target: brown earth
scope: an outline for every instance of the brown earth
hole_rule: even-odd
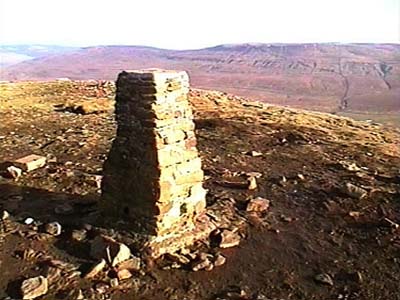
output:
[[[103,46],[86,48],[60,55],[52,55],[25,62],[3,69],[0,76],[4,80],[45,80],[66,77],[73,79],[103,79],[114,80],[115,74],[122,70],[155,67],[185,70],[189,72],[193,87],[218,90],[265,102],[318,111],[355,114],[364,119],[372,119],[391,124],[400,125],[400,45],[396,44],[238,44],[236,45],[223,45],[205,49],[176,51],[146,47],[128,46]]]
[[[187,268],[165,270],[161,261],[145,274],[138,274],[116,288],[107,288],[103,295],[94,288],[106,278],[83,279],[66,271],[51,281],[48,294],[41,299],[75,299],[71,292],[80,288],[87,299],[137,299],[340,299],[399,300],[400,264],[400,230],[396,224],[400,222],[400,130],[321,113],[313,113],[253,102],[226,93],[193,89],[189,96],[194,109],[198,145],[205,169],[208,207],[230,203],[235,214],[247,221],[239,247],[227,249],[214,248],[227,257],[227,263],[210,271],[194,272]],[[14,221],[0,228],[0,298],[18,298],[18,287],[24,278],[45,274],[44,258],[57,259],[83,270],[93,262],[88,253],[88,238],[78,243],[71,240],[71,230],[81,228],[86,223],[98,226],[96,202],[100,196],[93,176],[102,173],[102,165],[115,133],[115,124],[112,112],[114,93],[112,84],[105,82],[66,82],[57,82],[0,84],[0,141],[1,145],[0,162],[6,162],[31,153],[47,156],[49,160],[46,167],[24,174],[17,181],[0,177],[0,206],[10,212]],[[241,172],[260,172],[263,176],[257,180],[258,188],[253,191],[225,187],[219,183]],[[50,237],[23,223],[24,219],[31,216],[38,222],[59,221],[64,228],[60,237]],[[271,205],[267,213],[259,218],[245,213],[246,201],[257,196],[268,198]],[[362,188],[368,193],[362,199],[354,198],[345,189],[347,182]],[[70,203],[75,210],[70,216],[55,215],[55,206]],[[319,284],[314,277],[321,273],[326,273],[333,279],[333,285]],[[249,151],[261,152],[262,156],[250,156]],[[32,248],[29,255],[22,255],[27,248]],[[75,111],[75,107],[92,108]]]

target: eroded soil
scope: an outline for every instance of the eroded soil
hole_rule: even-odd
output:
[[[380,126],[324,114],[311,113],[253,102],[219,92],[192,90],[189,96],[194,109],[198,144],[207,177],[208,201],[209,206],[231,202],[235,212],[247,222],[239,247],[218,250],[227,258],[227,263],[210,271],[193,272],[189,268],[165,269],[162,262],[144,273],[138,274],[116,288],[109,288],[103,293],[96,292],[96,285],[107,280],[103,277],[91,280],[72,275],[58,277],[50,283],[48,294],[42,299],[77,299],[73,292],[80,288],[87,299],[240,299],[400,299],[400,230],[396,224],[400,222],[400,131]],[[93,262],[88,253],[88,238],[78,244],[70,239],[71,230],[99,223],[96,202],[100,197],[95,175],[101,175],[102,167],[116,130],[112,109],[114,94],[112,84],[101,82],[66,82],[0,84],[0,162],[6,162],[33,153],[49,157],[46,167],[22,175],[18,180],[0,178],[0,206],[12,215],[14,222],[0,232],[0,298],[18,298],[18,288],[22,280],[45,272],[40,260],[44,255],[73,265],[81,271]],[[226,187],[220,183],[247,172],[259,172],[263,175],[257,179],[258,188],[253,191]],[[63,235],[53,238],[39,233],[33,227],[22,224],[28,216],[40,223],[57,220],[63,225]],[[256,220],[245,212],[246,201],[257,196],[270,199],[271,207],[266,214]],[[348,182],[368,192],[362,199],[349,195],[345,188]],[[74,208],[70,215],[55,214],[54,208],[66,203]],[[333,286],[316,282],[315,276],[322,273],[327,274],[333,279]],[[104,112],[89,114],[79,114],[70,111],[83,103],[88,106],[77,112]],[[23,258],[20,254],[30,247],[32,256]],[[250,151],[261,152],[261,156],[248,155]]]

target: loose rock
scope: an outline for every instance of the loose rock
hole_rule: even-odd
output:
[[[228,230],[223,230],[220,235],[221,239],[221,241],[219,245],[219,247],[224,248],[228,248],[233,247],[239,245],[241,239],[238,233]]]
[[[15,165],[23,170],[27,172],[37,169],[44,166],[46,163],[46,157],[41,156],[33,154],[26,156],[19,159],[14,162]]]
[[[141,267],[141,260],[139,257],[135,257],[134,255],[134,257],[124,261],[118,264],[117,267],[118,270],[122,270],[126,269],[130,271],[139,271]]]
[[[131,256],[131,252],[129,248],[124,244],[120,243],[109,237],[103,236],[98,236],[92,241],[91,246],[90,255],[94,258],[100,259],[104,257],[111,266],[115,266],[124,261],[128,260]]]
[[[29,217],[25,219],[24,222],[26,225],[29,225],[33,223],[34,221],[34,219],[30,217]]]
[[[119,281],[118,278],[114,278],[110,279],[110,286],[113,287],[117,287],[119,285]]]
[[[321,274],[317,274],[314,278],[315,281],[322,284],[329,285],[333,286],[334,284],[332,277],[329,274],[325,273],[319,273]]]
[[[251,200],[250,200],[247,205],[246,211],[251,212],[264,212],[268,210],[270,203],[270,201],[266,199],[259,197],[256,198]]]
[[[226,260],[226,259],[223,255],[219,254],[215,257],[214,266],[216,266],[217,267],[222,265],[225,264]]]
[[[45,232],[51,235],[56,236],[60,235],[62,230],[62,229],[61,225],[57,222],[53,222],[45,224],[44,228]]]
[[[351,183],[346,183],[344,190],[345,194],[353,198],[360,199],[362,199],[367,196],[368,192],[364,189],[357,186]]]
[[[10,178],[17,179],[22,175],[22,170],[20,168],[13,166],[9,166],[7,169],[7,173]]]
[[[106,264],[106,263],[105,259],[101,259],[99,262],[95,263],[92,267],[84,277],[89,279],[93,278],[98,274],[105,268]]]
[[[204,269],[209,270],[211,270],[213,265],[212,264],[210,260],[206,257],[206,258],[201,259],[193,265],[192,270],[196,272],[197,271]]]
[[[39,277],[35,277],[27,279],[23,281],[21,287],[21,291],[22,299],[34,299],[47,293],[48,289],[48,283],[46,278],[42,276],[37,276]]]
[[[248,180],[248,188],[249,190],[253,190],[257,188],[257,182],[255,177],[250,177]]]
[[[258,157],[264,155],[260,152],[256,151],[253,150],[253,151],[248,152],[249,155],[254,157]]]
[[[7,210],[3,210],[0,215],[0,219],[3,220],[5,220],[9,218],[10,216],[9,212]]]
[[[76,241],[82,241],[86,239],[87,235],[87,231],[84,229],[80,229],[82,230],[73,230],[71,234],[71,238]]]
[[[131,278],[133,276],[131,272],[130,271],[126,269],[122,269],[117,272],[117,277],[119,280],[123,280]]]

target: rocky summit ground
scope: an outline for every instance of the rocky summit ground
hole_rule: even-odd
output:
[[[240,245],[226,249],[212,243],[185,256],[210,257],[214,265],[198,272],[192,262],[186,262],[182,253],[178,263],[169,257],[155,263],[147,262],[146,267],[117,282],[114,274],[117,270],[105,268],[93,276],[87,276],[87,272],[96,262],[89,253],[90,243],[99,232],[105,232],[129,246],[129,238],[109,227],[103,228],[98,218],[97,203],[100,195],[98,186],[104,162],[116,130],[113,113],[114,85],[110,82],[88,81],[0,83],[0,158],[2,174],[0,178],[0,208],[10,214],[2,212],[0,223],[0,299],[21,299],[21,287],[26,279],[43,276],[30,284],[49,283],[42,299],[274,299],[366,299],[375,300],[400,299],[400,130],[321,113],[313,113],[253,102],[234,96],[214,91],[192,90],[189,97],[195,112],[196,134],[207,180],[209,216],[219,222],[225,218],[231,219],[227,229],[240,234]],[[48,157],[46,166],[12,179],[7,171],[8,162],[32,153]],[[249,212],[249,202],[258,197],[269,200],[269,207],[262,213]],[[248,189],[245,184],[248,176],[256,178],[256,189]],[[49,222],[58,222],[62,227],[60,236],[57,227],[49,227]]]

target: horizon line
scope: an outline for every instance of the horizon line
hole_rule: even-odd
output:
[[[188,50],[198,50],[223,46],[235,46],[246,45],[250,46],[287,45],[349,45],[400,45],[400,40],[393,42],[340,42],[336,41],[324,42],[251,42],[229,43],[224,43],[201,47],[195,48],[173,48],[136,44],[112,44],[114,43],[106,44],[77,45],[68,44],[46,43],[11,43],[1,44],[0,42],[0,47],[25,46],[38,46],[55,47],[76,48],[80,48],[82,49],[96,47],[136,47],[151,48],[165,50],[183,51]]]

